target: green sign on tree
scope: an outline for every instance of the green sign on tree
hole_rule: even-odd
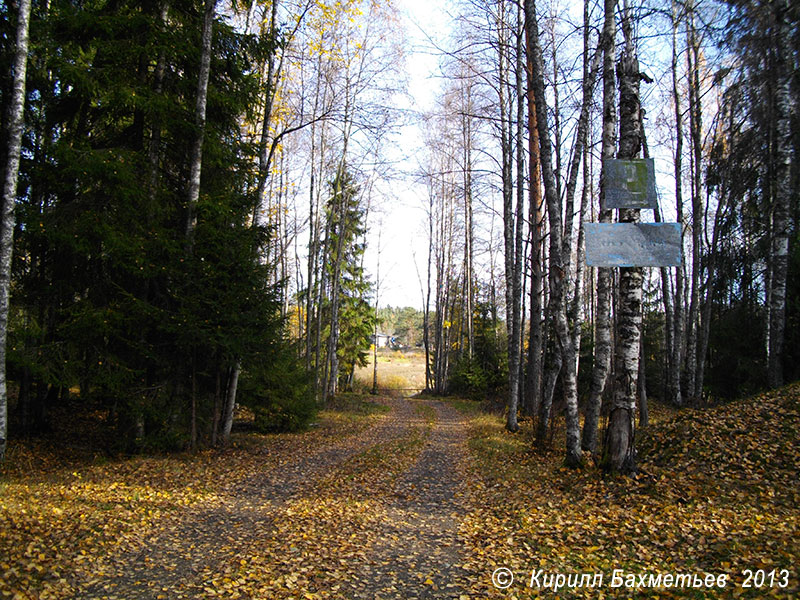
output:
[[[655,170],[653,158],[646,159],[604,159],[604,210],[615,209],[653,209],[657,207],[657,198],[655,184]]]

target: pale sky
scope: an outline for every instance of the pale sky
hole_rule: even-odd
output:
[[[405,158],[398,168],[409,175],[390,184],[390,198],[383,202],[381,212],[370,216],[366,263],[371,279],[375,283],[379,254],[380,258],[379,305],[408,306],[422,309],[423,299],[415,260],[424,283],[428,248],[426,215],[427,195],[426,186],[415,183],[413,173],[418,167],[418,157],[422,149],[422,137],[417,124],[413,123],[403,129],[397,140],[397,153]],[[429,40],[443,46],[451,23],[444,0],[396,0],[395,4],[401,13],[408,43],[406,61],[409,83],[410,106],[405,107],[413,112],[432,109],[440,84],[438,73],[439,58]],[[380,253],[378,251],[378,233],[380,229]]]
[[[383,215],[370,217],[367,255],[367,268],[374,283],[378,258],[378,230],[381,229],[379,305],[410,306],[421,309],[424,301],[419,278],[425,279],[428,247],[426,214],[427,198],[426,186],[414,182],[413,173],[424,154],[421,132],[417,123],[404,128],[396,143],[398,153],[407,157],[400,168],[408,173],[407,177],[389,183],[390,192],[384,202]],[[433,109],[442,83],[438,69],[440,57],[433,45],[447,48],[451,29],[453,3],[440,0],[394,0],[402,16],[408,44],[406,62],[409,81],[409,93],[414,104],[405,108],[423,111]],[[672,146],[659,123],[659,112],[670,106],[662,96],[669,91],[664,86],[670,82],[665,75],[669,66],[668,39],[648,30],[639,50],[645,67],[657,83],[643,87],[643,101],[647,108],[651,154],[656,160],[656,177],[662,211],[667,222],[674,219],[674,181],[672,173]],[[646,210],[642,220],[652,221],[652,212]],[[580,22],[580,15],[573,15],[573,22]],[[648,27],[657,27],[660,22],[654,21]],[[707,98],[705,102],[713,102],[714,98]]]

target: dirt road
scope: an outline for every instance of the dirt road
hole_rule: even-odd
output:
[[[246,476],[230,481],[214,499],[188,509],[137,547],[112,558],[113,572],[89,581],[74,581],[81,598],[331,598],[462,598],[470,575],[462,567],[464,560],[457,529],[464,513],[465,425],[456,409],[438,401],[386,398],[379,401],[391,408],[364,428],[327,435],[322,432],[283,437],[254,454]]]

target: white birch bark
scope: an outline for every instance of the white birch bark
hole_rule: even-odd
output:
[[[686,392],[691,402],[697,399],[696,381],[698,356],[697,351],[699,329],[698,316],[700,300],[701,246],[701,237],[704,220],[702,201],[702,111],[700,95],[699,70],[700,55],[694,15],[694,0],[687,2],[687,58],[689,85],[689,104],[692,176],[691,196],[692,210],[692,261],[689,312],[687,322],[686,377]]]
[[[607,268],[597,268],[597,305],[595,319],[595,336],[594,359],[590,387],[589,398],[586,406],[581,445],[584,450],[595,452],[597,448],[597,432],[602,399],[611,365],[611,270]],[[613,158],[616,141],[616,82],[614,73],[616,26],[615,15],[616,0],[604,0],[604,24],[601,42],[603,50],[603,108],[602,147],[601,151],[603,159]],[[600,210],[599,221],[603,223],[610,223],[612,219],[612,210]],[[603,202],[603,170],[601,165],[601,207]]]
[[[789,260],[790,208],[792,195],[790,162],[792,153],[791,126],[792,98],[790,84],[792,74],[790,66],[791,48],[790,26],[788,22],[789,0],[782,0],[775,5],[776,15],[776,40],[778,78],[775,103],[776,153],[775,176],[776,180],[773,213],[773,227],[771,245],[772,271],[769,316],[768,384],[772,387],[783,385],[783,351],[786,305],[786,286]]]
[[[216,0],[205,0],[205,8],[201,42],[201,57],[197,88],[194,121],[195,128],[191,159],[186,218],[185,233],[187,254],[193,254],[194,236],[197,223],[196,207],[199,199],[202,164],[202,156],[205,133],[206,113],[213,33],[213,24],[215,17]]]
[[[7,161],[5,166],[1,220],[0,225],[0,463],[4,460],[7,445],[8,415],[6,359],[12,259],[15,222],[15,210],[24,116],[25,93],[31,0],[19,0],[16,39],[16,49],[14,58],[12,91],[7,120],[8,138]]]
[[[516,104],[517,109],[515,150],[516,156],[516,206],[512,216],[513,246],[511,281],[511,305],[506,307],[510,314],[506,317],[511,320],[511,335],[509,339],[509,371],[510,399],[516,414],[522,389],[521,369],[522,363],[522,294],[524,203],[524,153],[523,138],[525,99],[523,80],[523,19],[521,10],[518,6],[517,15],[516,48],[517,52],[515,74]],[[509,430],[514,431],[509,420]]]
[[[223,443],[228,443],[231,433],[239,375],[240,373],[240,363],[236,362],[232,369],[228,384],[224,408],[223,413],[221,438]]]
[[[681,374],[683,358],[683,347],[685,330],[684,275],[684,267],[681,265],[676,268],[674,299],[674,323],[672,339],[672,352],[669,364],[668,386],[669,400],[675,405],[680,407],[683,403],[683,397],[681,389]],[[678,24],[677,9],[677,3],[672,1],[672,93],[675,115],[675,125],[676,141],[674,162],[675,170],[675,190],[677,221],[681,226],[681,246],[683,247],[683,185],[682,171],[683,137],[683,119],[681,101],[678,84],[677,35]]]
[[[580,364],[581,330],[581,305],[583,293],[583,276],[585,255],[584,224],[588,210],[589,197],[588,190],[589,183],[588,168],[589,155],[586,150],[592,99],[597,74],[603,54],[602,44],[598,44],[593,57],[589,60],[589,8],[588,1],[584,1],[584,49],[582,99],[581,109],[569,172],[566,191],[565,233],[563,251],[568,258],[572,253],[572,240],[571,227],[573,219],[574,198],[581,161],[583,161],[583,186],[580,205],[577,236],[575,242],[575,276],[566,282],[571,288],[567,295],[572,295],[569,313],[572,331],[572,345],[574,350],[575,370],[577,374]]]
[[[609,472],[632,473],[636,470],[635,435],[635,423],[641,336],[642,308],[642,267],[624,267],[619,269],[619,294],[616,329],[614,386],[602,462],[603,469]],[[628,10],[622,20],[625,36],[625,47],[617,67],[620,90],[620,144],[617,158],[634,159],[639,153],[641,146],[641,114],[639,88],[641,74],[630,27]],[[619,222],[638,222],[640,210],[636,209],[623,209],[619,211]]]

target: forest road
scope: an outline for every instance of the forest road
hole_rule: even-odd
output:
[[[469,586],[466,582],[470,574],[461,568],[463,559],[458,536],[458,525],[465,511],[464,500],[465,490],[463,471],[467,463],[465,423],[459,412],[443,402],[425,401],[425,405],[433,409],[435,415],[423,447],[415,463],[399,477],[391,495],[386,498],[388,518],[381,523],[367,560],[355,566],[356,578],[348,582],[346,598],[383,599],[406,598],[459,598]]]
[[[372,420],[368,426],[334,432],[314,431],[294,436],[277,436],[246,458],[253,464],[231,471],[245,474],[230,481],[213,499],[166,518],[166,522],[139,545],[113,557],[114,572],[87,582],[74,581],[80,599],[255,598],[356,599],[459,598],[469,586],[457,528],[465,512],[467,453],[465,419],[451,406],[440,401],[399,398],[380,398],[390,411]]]

